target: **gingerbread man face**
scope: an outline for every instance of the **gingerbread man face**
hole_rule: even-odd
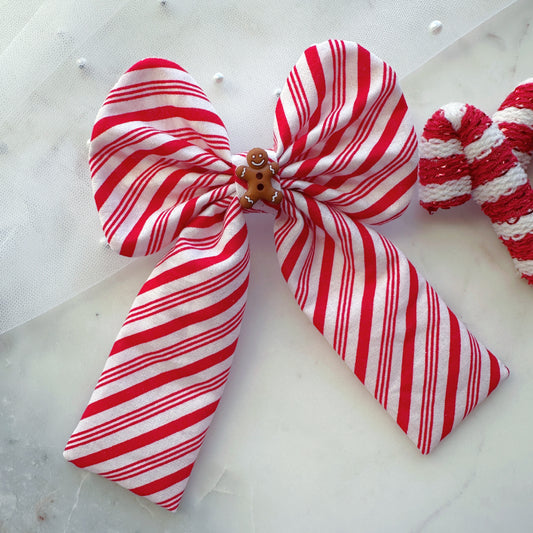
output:
[[[236,175],[245,180],[248,184],[248,188],[246,192],[240,199],[240,203],[243,208],[250,208],[260,199],[267,203],[274,204],[279,204],[282,199],[282,192],[272,187],[271,178],[278,172],[279,166],[277,163],[269,161],[267,152],[260,148],[254,148],[248,152],[247,157],[248,166],[240,165],[236,170]]]
[[[268,162],[268,156],[265,150],[259,148],[255,148],[250,151],[247,155],[247,161],[250,166],[254,169],[260,169],[265,166]]]

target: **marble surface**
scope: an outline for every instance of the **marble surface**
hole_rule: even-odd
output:
[[[116,334],[137,291],[155,263],[155,258],[139,259],[96,286],[47,313],[0,336],[0,532],[184,532],[213,533],[325,532],[464,532],[529,531],[533,522],[533,472],[531,408],[533,404],[533,289],[517,277],[507,252],[476,205],[469,204],[430,217],[414,202],[402,218],[382,228],[424,274],[474,334],[509,366],[512,376],[429,456],[422,456],[347,369],[302,314],[283,283],[275,257],[269,217],[249,216],[252,254],[252,269],[247,310],[229,382],[177,514],[168,513],[105,480],[77,469],[63,460],[61,451],[86,404]],[[402,84],[418,129],[437,107],[450,101],[468,101],[491,113],[518,82],[533,75],[533,3],[520,0],[448,48],[419,69],[403,78]]]

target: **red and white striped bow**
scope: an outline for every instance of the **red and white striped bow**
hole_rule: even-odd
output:
[[[533,79],[523,82],[507,97],[492,118],[471,104],[451,103],[436,111],[426,124],[421,141],[420,184],[420,204],[431,213],[440,208],[447,208],[462,204],[472,197],[491,220],[495,232],[508,249],[517,270],[528,283],[533,284],[533,192],[526,173],[533,151]]]
[[[249,266],[247,230],[241,199],[247,188],[235,174],[236,165],[246,164],[243,154],[231,157],[226,129],[207,98],[188,73],[174,63],[160,59],[148,59],[136,64],[123,75],[102,106],[93,132],[90,159],[96,202],[110,246],[125,255],[151,254],[168,245],[172,246],[140,291],[114,345],[90,402],[66,447],[65,457],[76,465],[106,477],[168,509],[176,510],[228,376],[246,301]],[[268,153],[274,171],[279,164],[274,186],[283,193],[281,204],[258,202],[252,206],[275,212],[275,242],[282,273],[299,305],[340,356],[424,454],[428,452],[508,375],[508,369],[475,340],[399,250],[366,224],[380,224],[400,215],[407,206],[417,173],[417,141],[404,98],[392,69],[359,45],[350,42],[330,41],[308,48],[290,73],[275,110],[274,149]]]

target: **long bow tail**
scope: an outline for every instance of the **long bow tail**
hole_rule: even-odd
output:
[[[492,118],[470,104],[451,103],[436,111],[426,124],[421,141],[420,184],[420,204],[431,213],[440,208],[447,208],[462,204],[472,197],[490,219],[495,232],[508,249],[516,269],[529,283],[533,283],[533,192],[526,173],[533,150],[533,82],[528,80],[517,87],[506,99]]]
[[[424,454],[428,453],[508,375],[508,369],[472,336],[415,268],[392,243],[366,225],[382,223],[398,215],[406,208],[416,176],[416,138],[403,96],[390,67],[361,47],[354,44],[332,41],[308,50],[293,69],[276,108],[275,140],[285,197],[275,224],[275,241],[282,273],[301,308],[348,366]]]
[[[174,243],[141,289],[111,351],[102,374],[83,416],[68,442],[64,454],[73,464],[104,476],[170,510],[176,509],[227,379],[245,307],[249,268],[249,252],[246,223],[232,184],[233,167],[225,128],[200,89],[187,73],[174,64],[163,60],[144,60],[133,67],[119,81],[106,100],[95,124],[91,146],[91,165],[96,202],[108,240],[115,249],[126,255],[148,254]]]

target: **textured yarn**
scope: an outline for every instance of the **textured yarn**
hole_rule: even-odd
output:
[[[533,80],[526,80],[509,95],[492,118],[470,104],[451,103],[436,111],[425,126],[420,146],[420,204],[431,213],[440,208],[447,208],[462,204],[472,197],[490,219],[498,236],[507,247],[517,270],[528,283],[533,284],[533,192],[526,173],[533,150]]]
[[[177,64],[161,59],[147,59],[136,64],[121,77],[101,108],[92,134],[90,162],[96,202],[107,238],[114,249],[125,255],[146,255],[171,246],[140,291],[114,345],[92,397],[63,454],[71,462],[114,481],[170,510],[176,510],[228,377],[244,311],[249,277],[249,251],[245,211],[239,202],[248,185],[235,175],[235,168],[246,163],[246,154],[231,155],[225,126],[196,82]],[[256,201],[251,208],[273,214],[275,241],[281,272],[300,307],[358,378],[425,455],[507,377],[509,370],[473,337],[394,244],[369,227],[394,219],[406,209],[416,180],[418,159],[416,134],[393,69],[356,43],[330,41],[308,48],[292,70],[275,109],[274,148],[266,152],[278,175],[272,180],[284,196],[279,206]]]

